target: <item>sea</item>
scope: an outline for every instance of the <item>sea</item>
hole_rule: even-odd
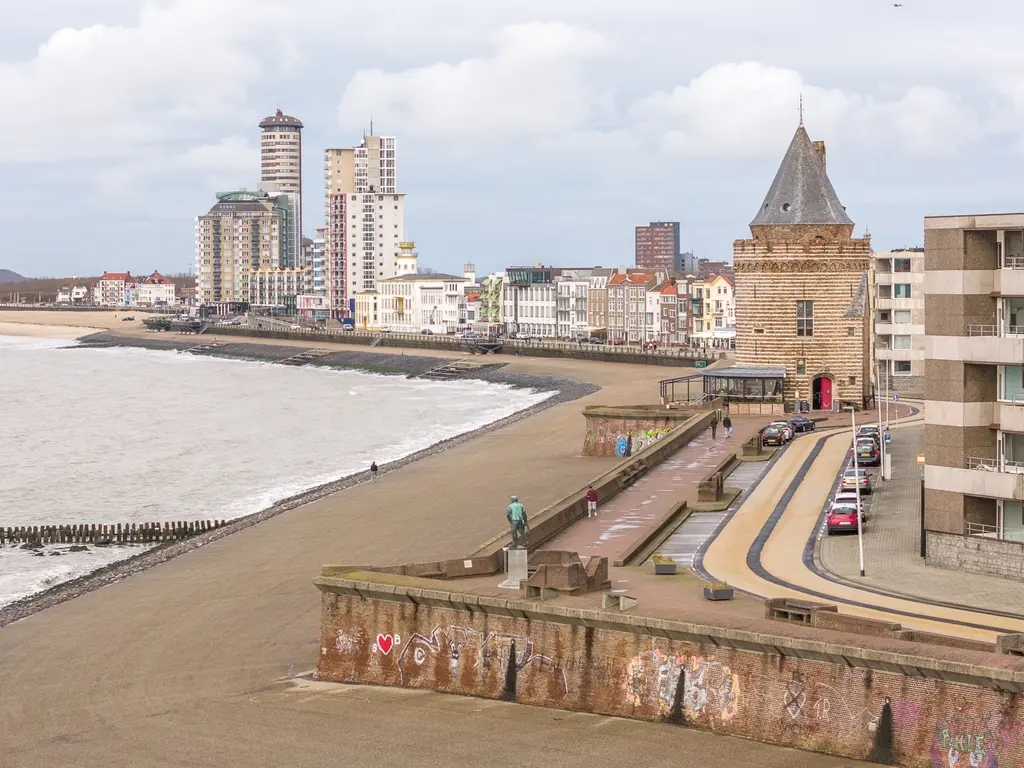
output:
[[[258,511],[294,494],[369,468],[372,461],[382,465],[537,404],[553,394],[470,380],[442,382],[314,367],[301,368],[131,348],[82,348],[69,340],[0,336],[0,526],[127,523],[228,519]],[[142,546],[89,547],[87,552],[69,553],[67,545],[45,547],[43,556],[10,545],[0,548],[0,606],[142,551]]]

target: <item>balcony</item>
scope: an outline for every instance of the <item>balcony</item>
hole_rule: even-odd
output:
[[[971,457],[966,459],[964,467],[949,467],[929,464],[925,468],[925,482],[928,489],[981,497],[1011,500],[1024,500],[1024,472],[1016,471],[1013,462],[1009,470],[1001,471],[999,460],[994,458]]]
[[[925,337],[925,359],[954,360],[973,364],[994,365],[1024,365],[1024,335],[1011,335],[1000,330],[998,325],[967,325],[968,336]]]
[[[876,309],[881,310],[911,310],[920,308],[914,298],[880,298],[876,299]]]
[[[989,472],[1000,472],[1014,474],[1024,474],[1024,462],[1020,461],[1013,461],[1003,458],[973,457],[967,457],[966,464],[968,469]]]

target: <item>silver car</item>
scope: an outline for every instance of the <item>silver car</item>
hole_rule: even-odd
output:
[[[844,472],[840,482],[840,490],[854,490],[858,488],[862,494],[871,494],[872,490],[871,475],[864,469],[849,469]]]

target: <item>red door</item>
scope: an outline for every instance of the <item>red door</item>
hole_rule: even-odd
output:
[[[826,377],[822,377],[820,380],[820,406],[822,410],[828,411],[832,410],[832,382],[830,378]]]

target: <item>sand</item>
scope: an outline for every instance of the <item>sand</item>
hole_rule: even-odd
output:
[[[0,335],[67,339],[80,337],[101,330],[116,330],[144,329],[139,315],[132,322],[124,322],[123,317],[132,315],[126,311],[112,312],[47,311],[9,310],[0,312]]]

